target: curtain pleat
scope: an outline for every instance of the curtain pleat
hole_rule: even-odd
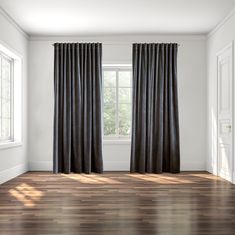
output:
[[[177,56],[178,44],[165,44],[151,43],[149,44],[133,44],[133,99],[132,122],[131,166],[131,172],[147,173],[154,173],[169,172],[176,173],[180,171],[180,148],[178,110],[177,77]]]
[[[79,173],[83,172],[86,173],[95,172],[99,173],[103,171],[102,148],[102,123],[101,119],[102,91],[102,45],[99,43],[56,43],[54,46],[54,150],[53,155],[54,161],[53,170],[55,174],[59,172],[66,173],[74,172]]]

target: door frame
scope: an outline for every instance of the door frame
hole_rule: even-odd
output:
[[[216,111],[217,109],[216,116],[216,122],[217,128],[216,133],[217,131],[216,140],[216,155],[217,153],[216,160],[216,172],[215,170],[217,177],[219,174],[219,153],[218,148],[219,128],[219,120],[218,122],[219,116],[219,109],[218,111],[219,97],[218,93],[219,91],[219,56],[220,56],[227,50],[231,48],[232,58],[232,118],[231,122],[232,128],[232,156],[231,163],[232,161],[231,174],[231,183],[235,184],[235,171],[234,173],[235,165],[234,152],[235,140],[234,136],[235,112],[235,104],[234,100],[235,96],[234,93],[235,89],[234,74],[234,41],[232,41],[216,53],[216,71],[217,81],[216,79],[217,84],[216,99],[216,106],[217,104]]]

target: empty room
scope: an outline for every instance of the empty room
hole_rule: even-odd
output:
[[[235,0],[36,0],[0,0],[0,235],[235,235],[235,92],[234,71],[235,11]]]

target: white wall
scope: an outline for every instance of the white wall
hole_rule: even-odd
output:
[[[208,147],[207,151],[208,155],[207,162],[207,170],[212,173],[217,174],[217,166],[216,162],[217,154],[217,61],[216,54],[222,49],[230,43],[235,40],[235,12],[229,15],[217,28],[208,35],[207,44],[207,87],[208,102],[207,106],[208,114],[207,113],[208,119],[207,121],[208,125]],[[235,174],[233,177],[235,183]]]
[[[23,119],[23,134],[22,138],[23,144],[19,146],[16,146],[12,148],[4,149],[0,148],[0,183],[10,179],[21,173],[25,172],[27,169],[27,161],[28,163],[27,154],[27,100],[26,102],[27,94],[27,63],[28,45],[28,41],[27,37],[0,9],[0,43],[22,57],[23,67],[23,79],[22,77],[23,82],[22,86],[23,92],[23,113],[22,111]]]
[[[206,48],[205,37],[201,36],[168,36],[123,36],[78,38],[78,37],[49,38],[43,37],[42,38],[32,37],[29,43],[29,124],[29,164],[31,170],[52,170],[53,126],[53,48],[52,44],[55,42],[73,42],[82,41],[86,42],[90,41],[103,43],[103,63],[131,63],[132,51],[132,42],[175,42],[180,43],[178,61],[179,106],[180,124],[181,154],[181,170],[206,170],[206,64]],[[118,144],[110,144],[104,143],[104,170],[129,170],[130,160],[130,143]]]

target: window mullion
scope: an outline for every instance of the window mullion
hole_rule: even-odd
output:
[[[1,84],[1,109],[0,112],[1,118],[0,122],[1,120],[1,124],[0,135],[2,139],[2,134],[3,122],[2,113],[3,101],[2,92],[3,94],[3,90],[2,79],[3,81],[2,74],[2,56],[0,56],[1,57],[0,60],[1,78],[0,80]]]
[[[14,140],[14,81],[13,77],[14,73],[14,65],[12,61],[11,60],[10,67],[10,100],[11,98],[10,103],[10,139],[13,140]]]
[[[116,70],[116,134],[119,138],[119,77],[118,70]]]

